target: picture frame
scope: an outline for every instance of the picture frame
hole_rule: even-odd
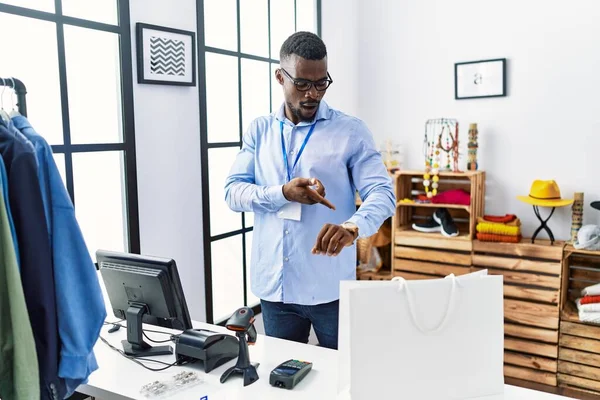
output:
[[[455,100],[483,98],[504,97],[507,95],[506,86],[506,58],[492,59],[455,63]]]
[[[187,86],[196,86],[196,47],[195,32],[142,23],[136,23],[137,78],[139,84],[153,84]]]

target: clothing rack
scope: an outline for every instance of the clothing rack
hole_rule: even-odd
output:
[[[16,78],[0,78],[0,86],[4,87],[0,92],[3,96],[5,88],[9,88],[13,90],[17,97],[17,107],[20,114],[27,117],[26,92],[27,94],[26,88],[23,82]]]

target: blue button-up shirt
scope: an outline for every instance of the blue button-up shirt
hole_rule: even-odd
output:
[[[309,305],[321,304],[339,299],[339,281],[356,279],[356,246],[347,247],[336,257],[311,254],[319,232],[325,224],[340,224],[347,221],[355,223],[359,228],[359,236],[364,237],[374,235],[383,222],[394,213],[396,201],[391,181],[371,134],[363,121],[332,109],[322,100],[313,122],[300,122],[297,126],[285,117],[284,105],[276,112],[253,121],[243,138],[243,144],[225,184],[225,199],[233,211],[255,212],[251,269],[251,290],[258,298],[269,301]],[[278,218],[277,211],[288,202],[283,195],[282,189],[287,180],[287,172],[283,160],[280,121],[284,121],[283,132],[290,171],[295,161],[297,154],[312,124],[317,124],[291,176],[320,179],[326,190],[326,196],[336,207],[335,212],[320,204],[301,206],[301,221]],[[357,212],[355,203],[355,194],[357,190],[363,202]]]

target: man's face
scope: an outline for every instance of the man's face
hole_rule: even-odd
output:
[[[280,69],[276,70],[276,78],[283,88],[284,97],[288,110],[292,115],[292,122],[297,123],[301,121],[311,121],[317,112],[320,101],[324,97],[325,91],[317,91],[314,84],[308,91],[299,91],[290,77],[297,80],[306,80],[316,82],[328,79],[327,68],[327,58],[320,60],[308,60],[293,54],[290,58],[282,61],[281,67],[285,72]],[[286,72],[291,76],[286,76]]]

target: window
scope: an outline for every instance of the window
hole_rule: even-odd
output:
[[[200,84],[201,123],[203,188],[204,236],[207,317],[209,323],[221,323],[243,304],[252,307],[258,311],[259,301],[251,292],[248,272],[252,243],[253,217],[251,213],[235,213],[230,210],[224,200],[224,183],[233,162],[240,148],[242,136],[253,119],[271,112],[279,108],[283,99],[281,89],[274,77],[274,72],[278,65],[279,50],[284,40],[295,31],[306,30],[319,33],[320,0],[198,0],[199,59]]]
[[[93,260],[98,248],[139,253],[140,249],[134,142],[131,43],[128,0],[98,0],[91,2],[76,0],[0,0],[0,37],[3,44],[0,77],[14,77],[20,79],[27,88],[27,115],[33,126],[52,146],[56,163],[75,206],[75,212]],[[5,95],[3,99],[6,106],[10,96]]]

